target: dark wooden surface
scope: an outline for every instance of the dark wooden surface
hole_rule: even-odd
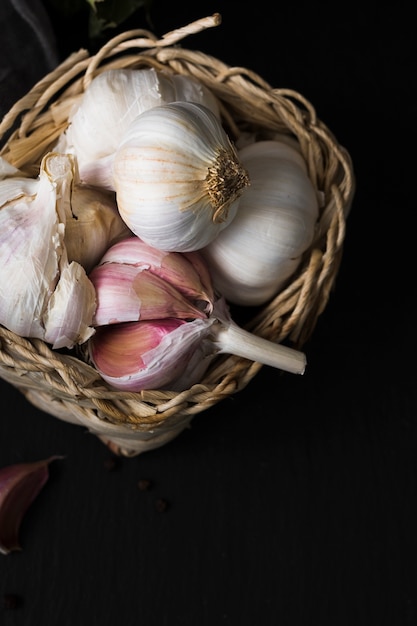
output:
[[[277,87],[289,87],[302,93],[315,105],[318,115],[352,154],[358,187],[348,225],[343,262],[330,301],[305,349],[309,363],[303,378],[265,368],[244,391],[194,418],[191,428],[163,448],[112,465],[108,448],[81,427],[66,424],[32,407],[12,386],[1,380],[0,465],[64,455],[50,466],[50,480],[24,518],[20,534],[22,551],[0,558],[0,626],[21,626],[166,626],[413,626],[417,624],[417,399],[415,379],[415,113],[415,51],[412,14],[388,6],[362,3],[340,7],[318,3],[281,3],[273,13],[266,5],[200,1],[189,7],[155,0],[153,14],[155,33],[161,34],[218,10],[223,16],[222,26],[186,39],[186,46],[211,53],[227,63],[251,68]],[[22,602],[15,610],[4,606],[5,594],[15,594]],[[137,488],[140,479],[151,480],[147,491]],[[57,29],[62,55],[68,44]],[[158,509],[159,499],[169,504],[165,512]],[[82,37],[74,33],[74,50]]]

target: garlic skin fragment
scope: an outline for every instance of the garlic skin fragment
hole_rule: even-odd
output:
[[[239,151],[239,158],[250,174],[251,185],[240,199],[239,210],[233,221],[217,238],[201,251],[210,268],[214,286],[230,303],[246,306],[263,305],[283,287],[299,266],[303,255],[313,241],[318,214],[318,202],[316,193],[307,173],[305,163],[301,154],[289,144],[271,139],[247,145]]]
[[[0,259],[1,269],[0,292],[0,323],[20,336],[45,340],[54,335],[65,336],[61,329],[54,326],[57,319],[64,320],[68,316],[79,321],[66,335],[65,345],[59,346],[71,348],[77,343],[85,342],[93,331],[89,325],[91,312],[95,305],[95,292],[83,268],[78,267],[70,280],[74,281],[70,289],[63,285],[73,270],[67,270],[68,262],[65,246],[65,218],[70,202],[71,184],[73,176],[73,163],[71,157],[49,153],[42,159],[39,177],[35,179],[6,178],[0,181]],[[58,286],[61,297],[51,298]],[[59,285],[62,276],[64,282]]]
[[[12,176],[23,176],[19,169],[14,166],[7,161],[4,157],[0,156],[0,180]]]
[[[203,105],[185,102],[175,102],[150,109],[137,117],[129,127],[114,157],[113,166],[114,187],[120,214],[130,229],[145,242],[161,250],[183,252],[198,250],[209,244],[235,217],[243,190],[249,185],[249,176],[241,164],[235,149],[216,116]]]
[[[97,161],[114,154],[129,125],[138,115],[155,106],[175,101],[189,101],[201,103],[210,108],[219,118],[219,107],[214,94],[193,77],[169,74],[152,68],[134,69],[119,69],[107,69],[97,75],[88,86],[69,118],[70,125],[59,140],[55,150],[59,152],[69,152],[75,154],[77,158],[81,181],[89,185],[102,186],[103,182],[97,177],[98,171],[96,165]]]
[[[19,530],[24,517],[29,507],[36,498],[46,483],[49,477],[49,465],[52,461],[63,457],[53,456],[44,460],[33,462],[20,463],[6,466],[0,469],[0,553],[6,555],[12,552],[21,550],[19,539]]]

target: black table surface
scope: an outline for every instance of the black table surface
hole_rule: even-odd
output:
[[[244,390],[195,417],[190,427],[168,445],[132,458],[113,459],[107,447],[83,427],[66,423],[36,409],[11,385],[1,379],[0,466],[62,454],[50,467],[50,479],[24,517],[20,530],[21,551],[0,556],[0,625],[5,626],[134,626],[288,626],[297,625],[370,626],[417,625],[417,397],[415,379],[415,157],[416,133],[414,32],[412,14],[395,6],[372,3],[280,3],[273,12],[270,5],[205,0],[191,5],[155,0],[152,11],[154,31],[158,36],[201,17],[220,11],[222,25],[186,39],[185,46],[212,54],[230,65],[251,68],[272,85],[297,90],[313,103],[319,116],[352,155],[358,185],[347,227],[343,261],[327,307],[304,348],[309,362],[304,376],[296,376],[265,367]],[[3,87],[2,102],[15,100],[55,63],[55,57],[39,55],[39,64],[30,66],[22,81]],[[71,40],[56,23],[58,57],[82,46],[82,34],[74,28]],[[25,49],[13,27],[7,30],[9,43]],[[22,65],[22,56],[9,53],[5,63]],[[14,609],[5,601],[12,596],[19,601]],[[150,480],[147,490],[138,488],[140,480]],[[136,27],[149,27],[138,17]]]

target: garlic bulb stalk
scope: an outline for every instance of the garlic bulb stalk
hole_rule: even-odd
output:
[[[233,355],[241,357],[294,374],[304,374],[307,362],[303,352],[258,336],[238,326],[231,317],[229,308],[223,296],[216,301],[213,316],[218,322],[211,327],[211,340],[215,349],[220,353]]]
[[[313,241],[318,214],[318,199],[314,188],[307,174],[305,162],[300,152],[287,143],[274,140],[268,140],[248,144],[239,151],[239,157],[250,176],[251,184],[240,200],[238,213],[230,225],[225,229],[201,252],[210,268],[214,286],[230,303],[248,306],[261,305],[278,293],[299,266],[303,255]]]
[[[70,152],[76,155],[81,179],[84,183],[97,186],[102,184],[96,177],[96,162],[115,152],[130,123],[139,115],[149,108],[174,101],[190,101],[204,104],[219,117],[219,108],[215,96],[201,83],[192,77],[172,74],[151,68],[135,69],[119,69],[106,70],[97,75],[88,86],[69,117],[70,125],[59,140],[55,150],[62,152]]]
[[[229,309],[224,298],[219,298],[215,303],[213,313],[207,318],[188,321],[170,318],[108,325],[97,328],[96,333],[88,340],[88,350],[92,363],[105,381],[116,389],[139,391],[146,389],[169,389],[173,391],[181,391],[200,381],[215,356],[219,354],[231,354],[245,358],[292,373],[303,374],[306,366],[306,358],[304,353],[294,349],[257,336],[239,327],[231,318]]]
[[[41,339],[51,343],[53,348],[72,347],[87,340],[94,330],[90,325],[95,306],[95,291],[83,268],[76,262],[68,263],[65,245],[65,217],[70,203],[71,187],[73,176],[73,163],[70,157],[48,153],[42,161],[38,179],[5,178],[0,181],[0,261],[2,269],[2,279],[0,283],[0,323],[20,336]]]
[[[97,305],[92,324],[96,326],[119,322],[172,317],[187,319],[207,317],[213,310],[214,295],[209,275],[205,264],[197,252],[184,254],[164,251],[154,248],[143,242],[135,235],[112,245],[106,252],[97,266],[90,272],[89,277],[95,288],[97,299]]]
[[[120,214],[131,230],[146,243],[163,250],[183,252],[197,250],[209,244],[235,218],[241,194],[249,184],[247,172],[240,162],[235,149],[216,116],[206,106],[185,102],[175,102],[150,109],[138,116],[130,126],[114,157],[113,166],[114,187]]]

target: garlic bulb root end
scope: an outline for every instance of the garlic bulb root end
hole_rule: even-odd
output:
[[[213,223],[221,223],[227,220],[229,208],[234,201],[240,196],[245,187],[249,186],[249,176],[246,170],[240,163],[236,156],[225,149],[220,149],[218,156],[213,165],[209,167],[208,174],[206,178],[207,191],[214,209],[213,218]]]

